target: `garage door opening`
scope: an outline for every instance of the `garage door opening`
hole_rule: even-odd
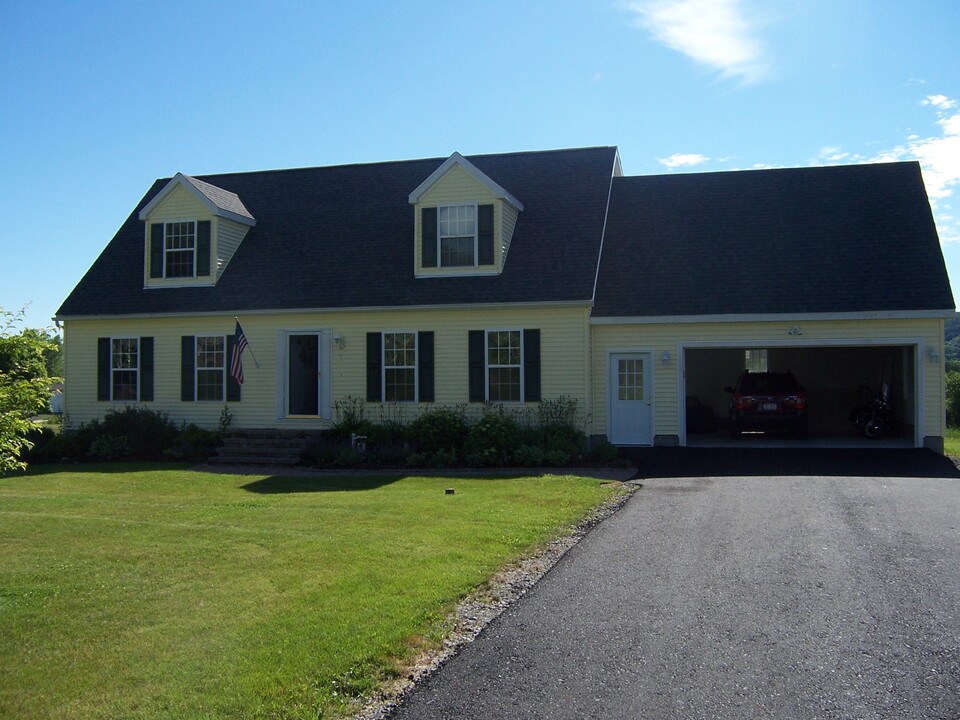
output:
[[[864,346],[791,347],[734,347],[686,348],[684,352],[686,445],[720,445],[780,442],[786,439],[793,440],[787,428],[752,429],[738,437],[730,438],[730,411],[731,395],[725,388],[734,387],[743,371],[791,371],[805,391],[807,410],[807,438],[798,442],[810,445],[851,446],[915,446],[919,409],[917,394],[916,347],[911,345],[870,345]],[[868,441],[850,419],[852,409],[863,406],[885,386],[887,390],[892,417],[891,429],[878,440]]]

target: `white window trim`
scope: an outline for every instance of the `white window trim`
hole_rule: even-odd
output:
[[[197,240],[198,221],[195,217],[191,219],[174,219],[163,222],[164,229],[163,238],[162,279],[167,280],[181,281],[187,279],[193,279],[197,278]],[[180,223],[191,223],[193,226],[193,239],[194,245],[192,249],[193,256],[192,271],[189,276],[179,276],[167,278],[167,266],[166,259],[168,251],[166,242],[167,238],[166,230],[167,226]],[[171,250],[168,252],[183,252],[183,250]]]
[[[496,402],[500,404],[515,405],[522,405],[525,401],[525,362],[524,332],[522,328],[491,328],[484,330],[484,389],[486,402]],[[513,368],[517,365],[490,365],[489,360],[489,334],[495,332],[518,332],[520,341],[520,360],[519,364],[520,376],[519,401],[507,401],[501,400],[491,401],[489,384],[490,368]]]
[[[446,203],[437,205],[437,216],[436,225],[437,245],[436,249],[437,255],[437,270],[456,270],[464,268],[478,268],[478,255],[479,213],[478,211],[479,203],[475,202],[473,203]],[[458,208],[460,207],[473,207],[474,211],[473,256],[473,261],[472,265],[464,265],[446,266],[442,264],[442,241],[443,237],[440,231],[440,208]],[[465,237],[461,235],[451,236],[452,237]]]
[[[114,371],[128,372],[134,369],[136,373],[136,380],[135,384],[136,392],[136,397],[132,402],[140,403],[141,366],[141,347],[140,336],[110,336],[110,378],[109,382],[110,402],[115,402],[130,403],[131,399],[118,399],[114,397]],[[137,362],[135,368],[114,368],[113,363],[113,342],[116,340],[132,340],[136,341],[136,351]]]
[[[414,330],[386,330],[381,332],[381,394],[382,402],[413,403],[419,402],[419,332]],[[387,369],[386,358],[385,336],[389,334],[412,334],[414,337],[414,351],[415,361],[412,367],[414,374],[414,399],[411,401],[387,400],[386,373]],[[410,369],[410,366],[389,366],[393,369]]]
[[[194,337],[194,402],[211,402],[222,403],[226,402],[228,369],[229,365],[227,336],[223,334],[216,333],[212,334],[196,334]],[[217,400],[199,399],[199,372],[202,370],[214,370],[219,368],[205,367],[201,368],[198,361],[199,351],[199,342],[200,338],[222,338],[223,342],[223,364],[220,368],[223,372],[221,383],[221,399]]]

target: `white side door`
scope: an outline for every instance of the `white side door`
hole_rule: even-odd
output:
[[[608,374],[610,420],[608,432],[610,441],[617,445],[652,445],[652,398],[651,353],[611,353]]]

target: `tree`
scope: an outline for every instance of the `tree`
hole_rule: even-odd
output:
[[[0,309],[0,475],[26,466],[20,459],[22,452],[32,446],[27,434],[35,427],[30,418],[42,411],[48,404],[50,383],[57,379],[48,373],[48,359],[57,354],[57,346],[47,331],[23,330],[17,333],[17,327],[23,323],[23,311],[13,312]]]

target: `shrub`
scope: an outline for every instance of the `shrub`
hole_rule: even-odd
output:
[[[127,436],[119,435],[101,434],[91,443],[88,455],[92,458],[110,461],[125,459],[131,456],[131,449]]]
[[[465,455],[469,464],[481,467],[502,466],[510,462],[519,444],[519,425],[513,417],[505,412],[502,406],[487,407],[481,416],[469,428],[464,446]]]
[[[177,438],[177,429],[166,414],[140,406],[128,406],[120,410],[108,410],[100,424],[99,436],[126,437],[129,450],[129,458],[136,460],[157,460],[161,458],[164,451],[174,446]]]
[[[364,403],[362,399],[348,395],[344,398],[334,402],[335,420],[331,428],[339,437],[350,438],[351,434],[357,434],[366,435],[371,425],[364,419]]]
[[[513,454],[513,462],[517,465],[525,467],[535,467],[544,465],[544,450],[540,447],[536,445],[520,445]]]
[[[615,462],[619,456],[619,450],[611,443],[606,439],[602,439],[592,450],[590,454],[592,459],[598,462],[607,464]]]
[[[577,399],[561,396],[553,400],[543,400],[538,407],[538,420],[542,446],[545,450],[562,452],[569,457],[578,457],[582,455],[586,442],[584,431],[578,426]]]
[[[165,449],[162,453],[164,457],[170,459],[199,459],[208,458],[215,454],[217,448],[222,444],[224,435],[219,428],[215,430],[206,430],[194,424],[183,425],[178,433],[173,447]]]
[[[467,434],[467,426],[465,418],[465,407],[461,405],[454,408],[445,407],[433,408],[425,411],[409,425],[409,438],[417,451],[428,455],[442,451],[453,452],[455,457],[462,450]]]

